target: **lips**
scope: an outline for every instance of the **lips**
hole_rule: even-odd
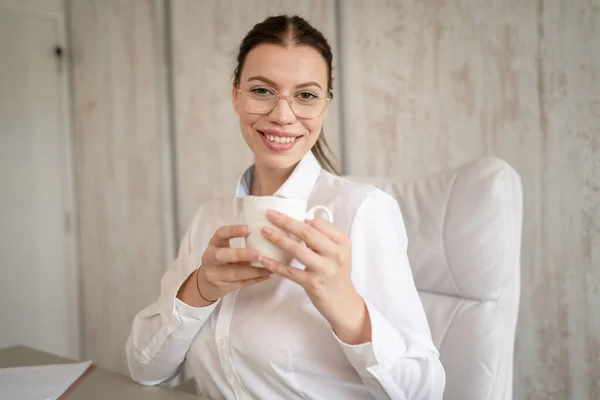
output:
[[[294,142],[299,137],[295,136],[281,136],[270,134],[268,134],[262,131],[257,131],[260,133],[265,137],[268,141],[281,144],[290,143]]]
[[[273,151],[278,152],[284,152],[292,149],[301,139],[303,137],[282,132],[266,130],[262,131],[258,130],[257,131],[261,136],[262,140],[266,147]]]

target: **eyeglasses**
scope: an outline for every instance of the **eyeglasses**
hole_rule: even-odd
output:
[[[271,113],[278,103],[280,99],[285,99],[296,117],[303,119],[313,119],[319,117],[323,113],[328,102],[332,98],[326,97],[313,90],[302,90],[297,92],[290,96],[281,96],[275,89],[264,86],[252,86],[244,88],[238,88],[237,91],[241,94],[241,98],[245,111],[251,114],[256,114],[263,115]]]

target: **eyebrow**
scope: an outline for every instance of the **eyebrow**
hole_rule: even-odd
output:
[[[248,82],[252,81],[257,80],[264,82],[272,86],[276,87],[277,85],[275,82],[263,76],[258,75],[260,76],[254,76],[248,79]],[[316,86],[320,89],[322,90],[322,87],[317,82],[313,81],[309,81],[296,86],[296,88],[302,88],[312,86]]]

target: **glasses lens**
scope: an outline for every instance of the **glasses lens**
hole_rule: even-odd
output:
[[[325,98],[319,98],[315,97],[315,98],[308,100],[295,98],[291,101],[292,105],[292,110],[297,117],[307,119],[316,118],[320,116],[324,110],[327,99]]]
[[[268,89],[262,88],[257,88],[255,89],[247,90],[242,90],[242,93],[246,112],[254,114],[264,114],[268,113],[273,109],[278,97],[276,93]]]

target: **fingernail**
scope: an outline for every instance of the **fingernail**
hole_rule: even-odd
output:
[[[270,236],[273,232],[273,230],[269,227],[266,226],[262,228],[263,235],[264,233],[266,236]]]
[[[267,215],[267,216],[271,217],[275,217],[279,216],[280,213],[278,211],[272,209],[268,210]]]

